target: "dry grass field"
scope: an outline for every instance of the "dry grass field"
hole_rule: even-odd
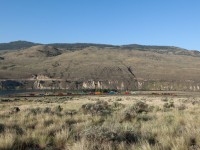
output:
[[[195,150],[200,149],[200,97],[193,97],[179,96],[175,97],[155,96],[82,96],[80,97],[51,97],[29,98],[0,98],[0,149],[3,150],[129,150],[189,150]]]

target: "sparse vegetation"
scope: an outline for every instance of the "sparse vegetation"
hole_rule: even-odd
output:
[[[90,103],[82,105],[82,107],[83,113],[87,114],[98,115],[106,115],[111,114],[111,108],[108,104],[107,102],[103,101],[98,101],[94,104]]]
[[[155,97],[152,99],[147,97],[131,96],[133,97],[119,96],[115,96],[111,97],[107,96],[86,97],[62,98],[58,97],[50,98],[41,98],[15,99],[9,98],[6,100],[0,101],[0,149],[5,150],[10,150],[14,149],[19,150],[27,149],[32,150],[44,150],[48,149],[65,150],[109,150],[118,149],[122,150],[133,149],[142,149],[163,150],[172,149],[191,150],[200,148],[200,144],[199,125],[200,121],[199,117],[200,109],[195,102],[200,100],[196,98],[189,102],[185,103],[185,101],[178,98],[166,98],[167,101],[160,97]],[[120,101],[115,100],[120,99]]]
[[[95,87],[93,86],[93,82],[98,82],[102,84],[96,84],[97,88],[103,92],[113,94],[121,89],[130,91],[139,89],[149,91],[147,90],[193,91],[199,91],[199,74],[200,72],[198,68],[200,61],[200,52],[189,51],[180,48],[174,47],[131,45],[123,46],[119,46],[96,44],[88,44],[84,43],[74,44],[41,44],[22,41],[16,41],[18,42],[4,43],[0,44],[0,79],[8,79],[0,82],[0,89],[63,89],[67,88],[71,90],[82,90],[86,92],[89,89],[93,89],[95,93]],[[135,81],[135,72],[140,82],[145,80],[145,84],[138,85]],[[37,84],[31,80],[28,80],[31,78],[39,80]],[[180,68],[189,68],[187,69],[183,69],[180,74]],[[120,101],[120,98],[115,100]],[[161,67],[154,67],[159,65]],[[129,92],[133,94],[135,92]],[[167,54],[169,53],[173,56]],[[165,73],[163,70],[164,67]]]

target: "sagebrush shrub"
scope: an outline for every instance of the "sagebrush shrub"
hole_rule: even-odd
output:
[[[1,123],[0,124],[0,133],[3,133],[5,130],[5,125]]]
[[[106,115],[111,114],[111,110],[112,111],[110,104],[109,106],[108,103],[104,101],[99,101],[95,103],[93,104],[94,103],[90,103],[82,105],[81,110],[82,108],[82,110],[85,114],[100,115]]]

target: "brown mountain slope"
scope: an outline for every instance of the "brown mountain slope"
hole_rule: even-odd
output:
[[[159,90],[199,90],[200,58],[198,52],[183,50],[179,49],[175,51],[170,51],[170,49],[164,50],[153,49],[149,50],[142,50],[138,48],[122,47],[106,47],[100,48],[95,46],[76,51],[66,51],[50,46],[46,46],[36,46],[23,50],[5,53],[0,55],[0,78],[3,79],[30,79],[34,75],[43,75],[53,79],[51,81],[40,83],[43,79],[41,78],[37,80],[37,86],[34,88],[50,88],[50,84],[52,84],[53,80],[61,79],[64,81],[59,81],[58,84],[51,86],[62,88],[75,88],[73,89],[82,88],[111,88],[124,90],[128,89]]]
[[[20,58],[24,59],[22,58],[38,57],[50,57],[57,56],[61,54],[62,54],[63,51],[52,46],[40,45],[36,45],[38,46],[34,46],[23,50],[15,51],[17,52],[12,52],[7,54],[7,57],[16,57]]]

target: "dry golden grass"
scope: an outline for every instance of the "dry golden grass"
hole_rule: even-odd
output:
[[[12,101],[7,101],[1,97],[0,106],[0,150],[21,150],[25,149],[34,150],[89,150],[125,150],[129,149],[148,150],[166,150],[170,149],[175,150],[190,150],[200,149],[200,120],[199,116],[200,112],[200,98],[173,97],[165,97],[153,96],[149,97],[145,96],[86,96],[82,97],[52,97],[20,99],[9,99]],[[19,112],[16,108],[20,108]]]

